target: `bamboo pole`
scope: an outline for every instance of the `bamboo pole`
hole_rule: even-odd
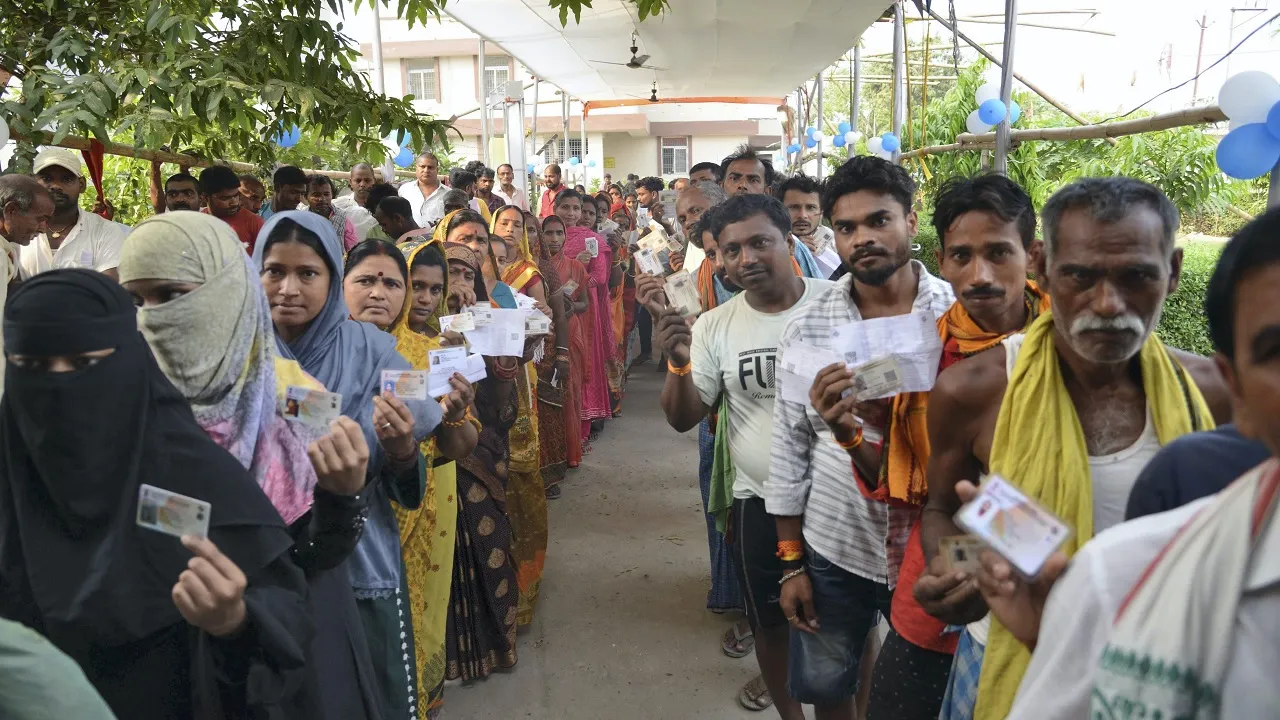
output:
[[[169,163],[187,167],[210,167],[216,165],[225,165],[238,172],[245,173],[258,171],[260,166],[238,161],[221,161],[167,151],[146,149],[112,142],[103,142],[104,153],[119,156],[164,163]],[[84,151],[90,150],[91,139],[69,135],[57,143],[52,142],[52,133],[42,133],[35,138],[37,145],[49,145]],[[319,174],[335,179],[348,179],[349,171],[303,168],[303,172],[309,174]],[[415,176],[412,172],[404,170],[396,170],[396,176],[408,178]]]
[[[1010,138],[1021,142],[1038,140],[1061,141],[1110,138],[1169,129],[1177,127],[1215,123],[1225,121],[1227,116],[1216,106],[1203,106],[1154,115],[1138,119],[1072,127],[1037,128],[1011,130]],[[976,143],[988,143],[995,137],[995,133],[974,134],[962,133],[956,137],[957,143],[964,146]]]
[[[948,144],[924,147],[905,152],[900,156],[902,160],[930,155],[946,153],[946,152],[974,150],[987,150],[994,149],[994,142],[982,143],[957,143]]]

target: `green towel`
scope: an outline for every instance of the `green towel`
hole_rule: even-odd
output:
[[[708,503],[708,512],[714,515],[718,532],[724,533],[728,522],[728,515],[733,503],[733,487],[735,479],[735,470],[730,453],[728,436],[729,430],[727,400],[722,397],[717,409],[714,431],[714,446],[710,488]]]

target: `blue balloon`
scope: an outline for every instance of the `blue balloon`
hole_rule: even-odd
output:
[[[394,159],[394,163],[398,166],[404,168],[412,166],[415,160],[415,153],[407,147],[402,147]]]
[[[1239,179],[1251,179],[1267,173],[1275,166],[1280,158],[1280,138],[1270,132],[1266,123],[1250,123],[1239,127],[1229,132],[1219,143],[1216,150],[1216,157],[1219,168],[1228,176]]]
[[[805,133],[806,137],[812,138],[816,132],[816,128],[812,126],[806,128]]]
[[[899,138],[894,134],[890,132],[887,132],[881,136],[882,148],[884,151],[891,152],[897,151],[901,145]]]
[[[979,119],[984,123],[988,125],[996,125],[1003,121],[1007,113],[1007,108],[1001,100],[993,98],[982,103],[978,110]]]
[[[1280,138],[1280,100],[1272,106],[1268,113],[1266,124],[1269,132],[1277,138]]]
[[[788,148],[788,152],[793,154],[801,152],[801,145],[797,143],[792,143]]]
[[[846,146],[846,140],[844,134],[837,134],[832,140],[833,146],[838,148]]]
[[[846,121],[841,121],[838,125],[838,134],[843,135],[851,131],[852,129],[850,122]]]
[[[296,126],[292,126],[282,133],[276,136],[275,141],[277,145],[283,148],[291,148],[298,144],[300,140],[300,129]]]
[[[595,160],[589,160],[588,163],[588,167],[596,167],[597,163]]]
[[[805,146],[808,148],[813,148],[817,146],[817,142],[813,137],[808,137],[805,141]]]
[[[568,164],[571,166],[576,166],[581,162],[577,156],[574,156],[569,159]]]
[[[534,163],[528,163],[527,168],[527,170],[528,174],[532,174],[536,171],[536,167]]]
[[[1011,98],[1009,110],[1009,121],[1010,125],[1014,124],[1020,119],[1022,112],[1019,104]]]

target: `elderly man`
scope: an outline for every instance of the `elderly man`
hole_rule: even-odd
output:
[[[424,152],[418,156],[415,162],[416,180],[402,185],[398,189],[399,196],[409,200],[413,208],[415,222],[421,226],[432,226],[445,216],[443,205],[443,196],[449,189],[441,183],[438,175],[439,165],[438,159],[432,152]]]
[[[516,206],[527,212],[529,211],[529,202],[527,194],[514,184],[515,172],[511,164],[505,163],[497,167],[496,173],[498,184],[493,189],[493,195],[502,200],[505,204]]]
[[[1064,548],[1069,555],[1099,532],[1123,521],[1127,499],[1141,470],[1162,446],[1187,433],[1211,427],[1230,418],[1230,401],[1221,376],[1211,360],[1166,347],[1154,334],[1166,298],[1177,289],[1183,254],[1174,241],[1179,219],[1178,211],[1159,189],[1131,178],[1086,178],[1060,189],[1042,208],[1044,248],[1034,273],[1051,298],[1051,308],[1021,333],[940,373],[928,403],[928,440],[932,451],[927,470],[929,499],[921,523],[921,539],[930,569],[918,579],[914,594],[929,613],[949,624],[971,623],[960,639],[955,664],[970,671],[954,672],[942,717],[1005,718],[1030,656],[1009,627],[986,620],[987,608],[972,579],[948,570],[939,554],[940,539],[961,533],[952,519],[961,504],[956,484],[998,474],[1072,526],[1074,534]]]
[[[18,248],[25,247],[38,235],[47,231],[47,224],[54,211],[54,203],[51,195],[41,183],[28,176],[18,174],[0,175],[0,251],[0,277],[5,285],[0,288],[0,315],[2,313],[9,286],[19,279],[17,262]],[[4,367],[3,338],[0,336],[0,393],[3,389],[3,371]]]
[[[47,223],[47,232],[40,233],[20,250],[20,263],[25,278],[56,268],[84,268],[96,270],[116,279],[120,251],[129,228],[79,208],[78,199],[86,187],[82,162],[77,154],[64,148],[50,147],[37,154],[33,167],[34,175],[52,197],[54,211]]]
[[[346,215],[354,227],[358,242],[366,239],[370,230],[377,225],[377,221],[365,206],[375,182],[375,172],[370,164],[361,162],[353,166],[349,173],[348,184],[350,192],[333,199],[333,206]]]

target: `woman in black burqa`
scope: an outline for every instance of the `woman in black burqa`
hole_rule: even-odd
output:
[[[290,558],[293,541],[279,515],[243,466],[204,434],[184,398],[161,372],[137,327],[132,297],[106,276],[86,270],[54,270],[24,283],[5,306],[3,333],[8,362],[0,418],[0,616],[32,626],[75,660],[120,718],[286,718],[311,716],[314,702],[305,689],[304,652],[313,630],[306,606],[306,579]],[[211,503],[208,538],[175,537],[138,526],[138,496],[143,483]]]

